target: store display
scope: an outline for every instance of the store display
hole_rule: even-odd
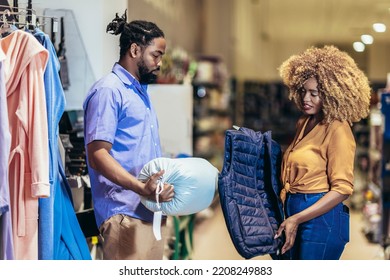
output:
[[[288,90],[282,83],[278,82],[243,81],[241,86],[242,88],[242,93],[237,100],[238,114],[243,126],[259,131],[272,131],[272,136],[282,147],[283,151],[291,141],[294,135],[296,122],[301,113],[295,106],[291,106]]]
[[[390,259],[390,187],[390,174],[389,170],[390,154],[390,138],[389,129],[386,124],[389,124],[390,114],[390,93],[387,86],[386,88],[378,88],[373,97],[373,102],[368,123],[369,131],[369,142],[367,150],[358,145],[357,153],[357,161],[358,167],[366,166],[365,159],[366,152],[368,156],[367,169],[367,182],[364,191],[364,199],[362,209],[364,224],[363,231],[368,241],[379,244],[383,247],[385,255],[385,259]],[[354,129],[358,139],[362,139],[360,135],[361,129]]]
[[[386,91],[381,94],[381,111],[383,115],[384,119],[383,128],[383,144],[382,148],[381,181],[381,209],[382,213],[381,222],[381,243],[387,253],[390,246],[390,124],[390,91]],[[385,257],[390,258],[390,255]]]
[[[369,181],[369,176],[368,178],[369,170],[369,152],[370,132],[369,123],[368,119],[365,119],[355,124],[352,128],[356,141],[356,153],[355,157],[354,178],[354,190],[352,194],[349,199],[349,203],[350,207],[357,211],[361,211],[364,205],[365,201],[365,193],[368,187]]]
[[[32,8],[30,0],[26,8],[6,9],[2,14],[1,44],[6,75],[3,81],[7,95],[8,119],[12,141],[10,157],[8,162],[10,175],[20,173],[22,177],[10,176],[9,181],[10,197],[15,203],[11,203],[14,259],[38,259],[42,260],[63,259],[90,259],[89,250],[74,211],[68,183],[65,176],[60,155],[58,123],[65,107],[65,98],[59,75],[59,63],[57,54],[48,34],[43,32],[36,13]],[[6,15],[14,15],[14,20],[8,22]]]
[[[59,129],[60,135],[63,145],[65,149],[65,171],[68,177],[75,176],[82,176],[87,174],[88,172],[86,161],[86,156],[84,143],[83,128],[83,124],[84,112],[81,110],[71,110],[64,112],[59,123]]]
[[[222,170],[223,160],[224,136],[226,130],[231,128],[233,124],[234,112],[231,103],[232,91],[225,64],[219,57],[209,56],[202,56],[198,58],[200,65],[208,65],[203,68],[198,68],[193,83],[194,93],[194,110],[193,114],[194,123],[193,134],[194,156],[204,158],[210,161],[218,170]],[[206,71],[206,73],[201,72]]]

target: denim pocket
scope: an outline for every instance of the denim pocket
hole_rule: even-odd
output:
[[[340,211],[340,239],[346,243],[350,241],[350,216],[348,212],[346,211]]]

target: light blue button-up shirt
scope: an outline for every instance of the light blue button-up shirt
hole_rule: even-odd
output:
[[[106,141],[112,144],[111,154],[128,172],[137,177],[143,166],[151,160],[161,156],[161,149],[158,128],[157,116],[150,102],[146,85],[142,85],[123,67],[116,63],[113,68],[112,72],[95,83],[88,93],[83,105],[85,113],[84,120],[84,136],[86,145],[96,140]],[[140,201],[139,195],[110,181],[94,169],[89,168],[92,194],[97,225],[99,226],[110,217],[116,214],[125,214],[143,220],[153,222],[153,213],[146,208]]]

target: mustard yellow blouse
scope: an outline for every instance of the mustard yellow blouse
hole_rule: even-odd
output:
[[[297,124],[297,132],[293,141],[284,153],[282,162],[281,177],[284,188],[281,195],[283,200],[286,192],[295,193],[314,193],[325,192],[333,190],[343,194],[351,195],[353,191],[354,167],[354,160],[356,145],[355,140],[350,125],[346,122],[335,121],[330,124],[318,124],[303,138],[303,132],[310,117],[302,117]]]

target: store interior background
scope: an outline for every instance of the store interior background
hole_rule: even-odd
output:
[[[383,33],[374,33],[372,23],[381,22],[390,27],[390,0],[344,0],[340,1],[300,0],[291,1],[277,0],[123,0],[108,1],[102,0],[64,1],[40,0],[31,2],[38,15],[66,15],[66,41],[70,86],[65,92],[67,103],[66,111],[81,110],[84,97],[93,81],[108,73],[119,54],[118,37],[105,33],[107,24],[114,18],[116,13],[120,16],[127,10],[128,21],[142,19],[156,22],[164,32],[168,43],[166,52],[175,51],[182,58],[202,62],[211,62],[219,67],[218,82],[193,78],[191,82],[194,92],[185,89],[192,99],[178,106],[193,109],[193,113],[182,109],[185,131],[175,131],[176,135],[183,134],[185,144],[169,143],[170,139],[165,139],[170,147],[181,147],[188,154],[193,147],[193,156],[205,156],[220,169],[223,158],[223,132],[234,124],[260,130],[272,130],[274,136],[282,145],[287,145],[294,130],[295,119],[298,115],[287,97],[288,93],[281,83],[277,69],[285,59],[310,47],[332,44],[349,53],[367,75],[373,87],[373,96],[377,99],[377,92],[386,87],[387,75],[390,71],[390,29]],[[177,258],[211,259],[240,258],[233,248],[223,224],[218,228],[211,227],[216,216],[222,219],[217,196],[214,204],[208,209],[189,219],[182,218],[172,222],[184,223],[185,230],[175,237],[181,239],[183,234],[192,240],[191,244],[178,244],[186,249]],[[367,252],[353,253],[347,252],[345,259],[371,259],[382,258],[378,232],[364,232],[368,222],[364,212],[365,186],[358,190],[356,220],[360,223],[352,225],[352,237],[357,246],[367,243]],[[364,34],[371,34],[375,40],[372,45],[366,45],[364,52],[356,52],[351,45]],[[370,149],[368,138],[372,138],[368,120],[357,125],[362,128],[362,134],[362,149]],[[172,119],[164,119],[160,129],[163,136],[175,126],[172,122],[178,119],[176,114]],[[169,104],[174,96],[164,98],[162,92],[156,105],[158,111]],[[208,247],[221,241],[220,234],[226,236],[225,243],[229,247],[212,249],[207,253]],[[199,88],[211,96],[217,96],[204,102],[198,95]],[[215,113],[212,123],[199,120]],[[170,80],[181,85],[187,80],[182,78]],[[167,153],[173,156],[181,151],[171,150]],[[188,131],[191,126],[197,127],[190,136]],[[151,87],[158,95],[160,88]],[[215,148],[213,155],[206,153]],[[225,253],[229,248],[233,255]],[[169,92],[178,88],[168,88]],[[169,81],[163,81],[166,87]],[[378,227],[378,218],[374,226]]]
[[[45,9],[68,9],[73,11],[82,41],[85,47],[94,78],[100,77],[111,70],[113,62],[117,60],[118,46],[118,37],[105,33],[106,25],[115,17],[115,13],[121,15],[128,8],[128,20],[143,19],[154,21],[162,28],[168,41],[168,48],[182,48],[192,56],[203,55],[220,56],[226,65],[230,76],[238,80],[279,81],[277,67],[291,55],[300,52],[313,45],[333,44],[349,52],[372,82],[386,83],[386,75],[390,70],[389,48],[390,40],[389,32],[373,34],[372,25],[375,21],[390,24],[389,7],[390,0],[348,0],[338,1],[301,0],[293,1],[271,0],[117,0],[112,2],[101,0],[91,0],[79,1],[75,0],[61,1],[40,0],[31,2],[38,14],[43,14]],[[352,47],[352,43],[360,40],[360,36],[365,33],[372,34],[375,42],[367,47],[363,53],[356,53]],[[76,103],[68,106],[77,107]],[[80,100],[84,97],[80,93]]]

